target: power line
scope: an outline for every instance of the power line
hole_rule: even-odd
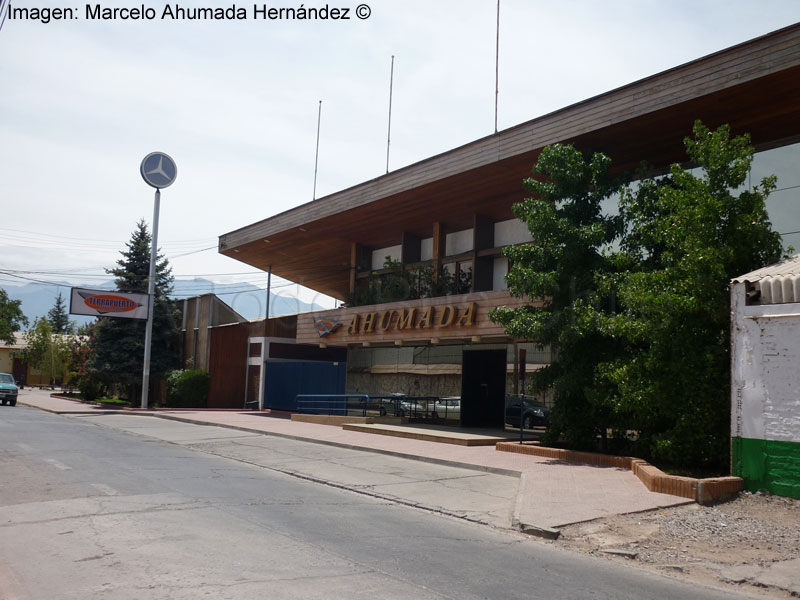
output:
[[[120,240],[89,239],[84,237],[78,238],[67,236],[63,236],[41,233],[32,231],[7,228],[0,227],[0,231],[5,231],[30,234],[43,237],[48,237],[68,240],[103,243],[119,244]],[[179,243],[197,243],[206,242],[212,239],[218,239],[215,237],[206,237],[204,238],[198,238],[182,240],[176,240],[168,242],[161,242],[170,244]]]

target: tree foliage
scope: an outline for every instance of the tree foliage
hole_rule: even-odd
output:
[[[73,332],[74,328],[74,324],[70,321],[66,305],[60,291],[59,291],[56,297],[55,304],[47,313],[47,320],[53,332],[57,334],[68,334]]]
[[[11,300],[5,290],[0,289],[0,340],[1,340],[11,345],[15,343],[14,333],[18,331],[28,324],[28,321],[22,312],[20,300]]]
[[[26,332],[26,347],[22,354],[27,362],[36,369],[52,384],[58,379],[62,379],[67,370],[70,357],[69,340],[67,336],[54,333],[47,318],[42,317],[36,319],[31,329]]]
[[[118,383],[127,387],[129,399],[136,396],[140,392],[143,364],[145,331],[146,323],[142,320],[103,317],[98,320],[93,332],[93,355],[89,363],[90,373],[107,383]],[[176,326],[175,310],[168,297],[172,290],[173,277],[167,259],[159,254],[156,263],[153,333],[151,351],[151,379],[161,377],[178,363],[179,333]],[[149,270],[151,237],[146,224],[143,220],[138,223],[115,268],[106,271],[115,276],[117,291],[131,293],[147,293]]]
[[[513,265],[506,278],[510,293],[520,297],[528,296],[543,306],[525,305],[517,309],[499,308],[492,311],[492,318],[503,325],[508,333],[516,338],[535,340],[553,350],[554,358],[549,366],[537,372],[530,381],[535,391],[552,390],[555,402],[550,429],[554,437],[563,434],[572,448],[592,447],[596,430],[606,424],[609,410],[604,400],[590,392],[598,364],[614,356],[607,339],[591,323],[585,321],[585,306],[599,300],[594,276],[611,270],[612,264],[602,249],[618,236],[620,225],[618,219],[603,214],[602,205],[619,189],[609,176],[610,160],[599,153],[586,159],[571,146],[556,145],[544,149],[534,169],[534,177],[525,181],[525,188],[532,196],[513,207],[515,216],[527,223],[536,243],[509,247],[504,252]]]
[[[570,147],[547,148],[533,172],[541,179],[526,182],[532,196],[514,209],[528,224],[536,244],[508,249],[507,255],[515,262],[507,278],[512,294],[546,299],[543,308],[499,309],[492,314],[515,337],[530,338],[551,346],[555,358],[550,366],[533,377],[537,389],[553,389],[555,404],[551,437],[564,436],[573,447],[588,447],[607,431],[638,432],[639,439],[633,451],[666,464],[724,470],[728,460],[730,393],[730,338],[729,283],[732,278],[780,259],[781,237],[772,230],[764,204],[776,181],[770,176],[748,190],[744,186],[754,154],[746,136],[731,138],[727,125],[712,132],[698,122],[685,144],[689,160],[697,166],[697,174],[674,164],[665,177],[641,179],[637,185],[617,187],[607,179],[609,160],[597,154],[586,159]],[[603,213],[600,202],[618,189],[620,213],[615,217]]]
[[[186,370],[174,370],[169,372],[167,376],[167,402],[170,407],[185,408],[206,408],[210,385],[210,376],[207,370],[200,369],[190,369]]]
[[[94,322],[79,328],[78,333],[73,339],[70,345],[69,377],[68,384],[78,389],[84,401],[93,402],[100,396],[102,385],[98,378],[91,373],[89,366],[93,356],[94,348]]]

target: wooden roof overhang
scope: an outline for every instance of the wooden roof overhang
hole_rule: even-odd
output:
[[[749,132],[757,148],[800,136],[800,23],[587,100],[298,207],[219,237],[219,252],[265,271],[271,265],[274,274],[340,299],[347,295],[352,242],[374,249],[400,244],[404,231],[423,238],[430,237],[432,224],[440,221],[448,232],[472,227],[474,213],[498,220],[512,218],[511,205],[524,197],[523,183],[542,148],[553,143],[570,143],[585,151],[600,151],[612,157],[616,172],[634,171],[643,160],[658,169],[686,159],[682,139],[690,134],[693,121],[700,118],[711,128],[727,122],[735,134]]]

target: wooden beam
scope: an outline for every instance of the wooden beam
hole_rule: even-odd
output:
[[[433,225],[433,279],[437,284],[439,280],[439,274],[445,253],[446,245],[446,234],[442,222],[435,222]]]

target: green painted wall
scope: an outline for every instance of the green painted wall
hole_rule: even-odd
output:
[[[800,499],[800,442],[784,442],[744,438],[732,438],[733,475],[742,477],[745,481],[745,488],[751,491],[766,490],[774,494]]]

